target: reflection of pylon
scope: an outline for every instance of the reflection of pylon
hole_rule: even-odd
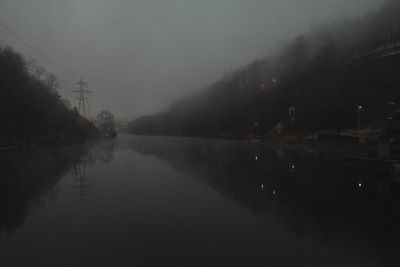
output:
[[[87,162],[86,160],[82,160],[84,161],[78,165],[75,169],[75,180],[79,182],[79,185],[73,187],[79,189],[79,193],[76,195],[78,195],[83,198],[84,197],[89,195],[89,189],[90,185],[88,183],[88,174],[86,170]]]
[[[86,82],[81,78],[81,80],[77,83],[75,84],[79,85],[79,89],[77,90],[71,91],[74,93],[79,95],[75,98],[78,100],[78,110],[81,115],[86,118],[88,118],[88,96],[91,92],[88,89],[88,83]]]

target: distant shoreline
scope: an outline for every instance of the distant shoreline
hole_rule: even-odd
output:
[[[377,149],[377,141],[371,141],[364,143],[360,143],[355,137],[353,138],[343,139],[339,138],[335,140],[334,138],[330,140],[326,139],[321,139],[317,138],[313,140],[309,140],[302,138],[299,136],[293,136],[293,137],[285,135],[269,137],[254,137],[250,138],[229,136],[193,136],[179,135],[145,134],[128,133],[128,135],[135,136],[158,137],[183,138],[225,140],[247,141],[258,142],[264,142],[274,144],[276,145],[302,147],[311,147],[319,149],[329,150],[337,152],[356,153],[370,153],[372,151]]]
[[[24,145],[4,146],[5,147],[0,146],[0,153],[4,152],[17,151],[26,150],[45,149],[50,148],[61,147],[65,146],[72,145],[86,144],[96,142],[102,140],[102,138],[90,138],[90,139],[83,141],[73,142],[53,143],[42,144],[38,143],[32,143],[28,145]]]

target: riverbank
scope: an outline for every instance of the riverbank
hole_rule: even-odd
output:
[[[367,156],[372,156],[376,154],[378,145],[376,140],[363,140],[361,141],[357,138],[329,136],[316,136],[312,140],[305,135],[288,136],[290,135],[283,135],[267,137],[262,137],[247,136],[243,137],[233,136],[199,136],[165,135],[139,135],[128,133],[129,135],[144,136],[162,137],[185,138],[202,139],[231,140],[260,142],[264,142],[287,147],[304,148],[321,149],[326,151],[339,152],[349,154],[361,154]]]
[[[310,147],[338,152],[342,152],[362,154],[371,156],[376,154],[378,144],[375,142],[356,142],[352,140],[346,140],[336,139],[338,140],[330,139],[331,140],[325,139],[312,139],[314,140],[302,139],[297,137],[283,136],[278,136],[280,137],[275,137],[260,139],[269,142],[286,146],[305,147]]]
[[[266,140],[270,142],[286,145],[311,146],[331,150],[352,153],[356,153],[371,156],[377,156],[378,148],[378,141],[381,136],[383,136],[383,130],[378,128],[365,128],[367,129],[357,130],[349,129],[339,132],[327,131],[329,130],[314,132],[316,133],[305,132],[294,135],[284,134],[273,136],[258,138],[257,139]]]
[[[14,151],[16,150],[39,149],[43,149],[47,148],[60,147],[68,145],[82,144],[87,143],[98,141],[103,138],[99,135],[95,135],[91,137],[81,138],[66,138],[62,140],[47,140],[43,139],[39,140],[34,138],[21,140],[23,141],[15,142],[15,141],[10,144],[0,144],[0,152]]]

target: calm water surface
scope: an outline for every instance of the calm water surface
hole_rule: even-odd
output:
[[[90,144],[40,150],[0,153],[0,266],[264,266],[400,266],[400,180],[390,166],[379,171],[372,170],[374,166],[356,166],[342,155],[309,149],[282,147],[264,142],[192,139],[188,138],[142,137],[125,135],[113,140]]]

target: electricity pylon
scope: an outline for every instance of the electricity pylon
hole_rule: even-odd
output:
[[[88,89],[88,83],[86,82],[81,78],[79,82],[78,82],[74,84],[79,85],[79,89],[71,92],[79,95],[75,98],[78,100],[78,110],[81,115],[85,118],[88,119],[88,96],[91,92]]]

